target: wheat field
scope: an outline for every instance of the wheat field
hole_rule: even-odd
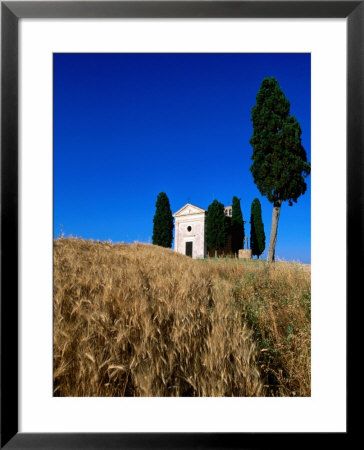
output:
[[[310,271],[298,264],[283,263],[267,264],[263,261],[248,261],[224,258],[218,259],[194,260],[171,250],[147,244],[115,244],[71,238],[59,238],[54,241],[54,332],[53,340],[54,372],[54,396],[310,396]]]

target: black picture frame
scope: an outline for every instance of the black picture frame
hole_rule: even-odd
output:
[[[24,18],[235,18],[347,18],[347,254],[347,305],[357,300],[357,290],[364,272],[363,241],[364,191],[363,186],[364,156],[364,1],[237,1],[59,1],[55,2],[39,1],[1,1],[1,8],[1,329],[1,448],[17,449],[26,448],[78,449],[119,448],[177,448],[262,448],[282,445],[282,433],[86,433],[38,433],[18,433],[18,262],[18,181],[18,54],[18,20]],[[293,433],[284,435],[286,445],[307,444],[310,433],[299,434]],[[339,444],[341,440],[347,439],[350,429],[348,412],[346,433],[332,433]],[[327,445],[327,434],[315,434],[315,443],[324,440]]]

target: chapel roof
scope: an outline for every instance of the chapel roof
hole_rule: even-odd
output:
[[[190,203],[188,203],[186,204],[176,212],[173,214],[173,218],[174,217],[182,215],[196,214],[200,213],[204,213],[207,211],[203,209]]]

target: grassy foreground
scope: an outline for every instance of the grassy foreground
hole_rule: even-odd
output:
[[[249,261],[229,259],[194,260],[166,249],[146,244],[121,245],[67,238],[54,240],[54,396],[310,396],[310,271],[297,264],[279,263],[268,265],[261,261]]]

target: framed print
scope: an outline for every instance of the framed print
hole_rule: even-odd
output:
[[[335,433],[338,439],[347,439],[347,301],[355,293],[362,268],[363,80],[364,7],[362,2],[187,1],[39,2],[8,1],[1,4],[2,105],[1,131],[1,445],[7,448],[38,448],[257,447],[283,439],[309,439],[310,433]],[[292,209],[285,208],[280,216],[281,202],[294,203]],[[312,257],[312,306],[311,301],[311,253]]]

